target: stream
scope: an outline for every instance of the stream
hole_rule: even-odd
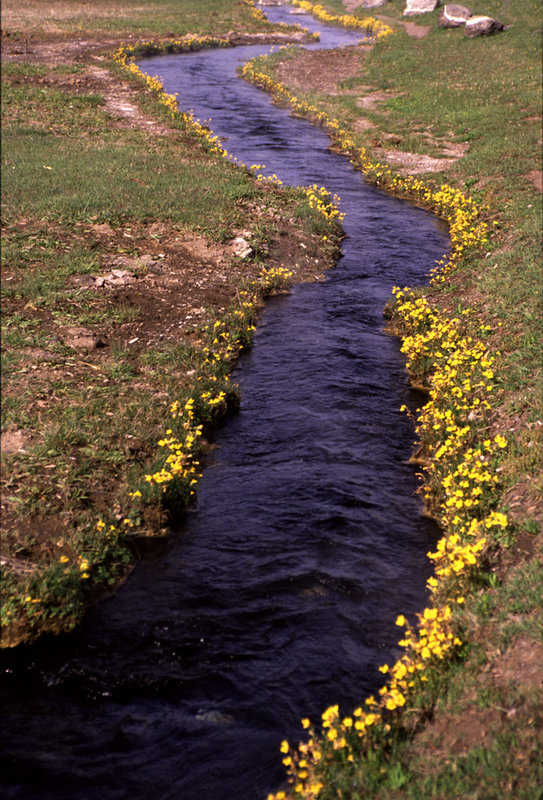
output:
[[[197,508],[177,523],[168,539],[145,556],[119,591],[90,610],[77,633],[35,647],[27,664],[8,657],[1,689],[2,798],[38,800],[262,800],[284,780],[279,742],[302,737],[301,717],[317,720],[328,705],[338,703],[346,714],[383,683],[378,666],[398,656],[396,617],[400,612],[411,618],[424,606],[430,566],[425,554],[436,542],[436,526],[422,517],[414,469],[408,464],[414,432],[400,405],[415,407],[421,401],[409,388],[398,341],[383,332],[382,311],[394,284],[418,285],[450,244],[444,227],[430,214],[369,186],[344,157],[330,151],[325,132],[273,105],[266,94],[234,76],[238,64],[270,49],[262,45],[145,59],[139,66],[162,79],[167,92],[179,92],[179,106],[210,122],[230,153],[245,163],[263,163],[286,184],[320,184],[340,196],[346,234],[340,260],[322,282],[300,285],[266,304],[250,351],[242,357],[233,378],[241,387],[241,409],[218,434],[215,454],[199,485]],[[265,9],[271,20],[297,21],[321,33],[321,41],[308,47],[338,47],[358,42],[362,35],[289,14],[285,6]]]

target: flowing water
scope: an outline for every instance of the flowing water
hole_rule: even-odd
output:
[[[318,718],[327,705],[339,702],[346,713],[380,685],[379,665],[397,655],[395,617],[400,612],[413,616],[423,605],[429,568],[425,554],[437,533],[422,517],[413,470],[407,463],[414,431],[399,406],[417,401],[409,389],[397,341],[382,332],[382,311],[394,284],[417,284],[449,245],[445,232],[432,216],[368,186],[346,159],[329,151],[324,132],[272,105],[266,95],[234,77],[237,64],[268,48],[244,47],[147,60],[145,70],[162,78],[167,91],[179,93],[180,106],[211,122],[231,153],[246,163],[264,163],[287,184],[323,184],[341,197],[347,236],[340,261],[323,282],[303,285],[267,304],[256,334],[254,348],[242,359],[235,376],[242,389],[241,412],[220,431],[214,459],[200,483],[197,510],[181,520],[169,539],[143,559],[121,590],[92,609],[78,633],[23,654],[25,668],[9,655],[2,690],[3,797],[43,800],[257,800],[279,786],[283,776],[278,746],[281,739],[301,737],[300,717]],[[322,34],[321,48],[353,43],[360,36],[311,22]],[[284,9],[271,8],[269,17],[293,21]]]

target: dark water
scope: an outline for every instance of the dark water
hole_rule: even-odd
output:
[[[382,333],[382,310],[394,284],[417,284],[449,243],[433,217],[367,186],[344,158],[329,152],[324,133],[272,106],[265,94],[232,77],[238,60],[253,56],[258,47],[153,59],[145,69],[162,77],[168,91],[179,91],[180,106],[211,122],[214,132],[226,137],[228,150],[247,163],[264,163],[288,184],[323,184],[341,196],[347,234],[341,260],[324,283],[304,285],[268,304],[251,350],[235,373],[242,390],[242,410],[220,433],[215,462],[207,469],[199,489],[199,506],[160,549],[143,560],[120,592],[91,610],[78,634],[37,649],[25,670],[10,662],[2,688],[2,797],[47,800],[257,800],[279,786],[283,775],[277,746],[283,737],[299,738],[301,716],[319,717],[328,704],[339,702],[347,712],[380,685],[378,666],[394,656],[398,630],[393,623],[398,612],[413,614],[422,606],[429,567],[425,555],[437,534],[421,517],[414,473],[407,464],[414,432],[399,406],[412,402],[397,342]],[[354,37],[332,28],[326,47]]]

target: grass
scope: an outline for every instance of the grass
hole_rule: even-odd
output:
[[[173,34],[179,36],[189,33],[198,34],[224,34],[233,29],[245,32],[260,31],[271,28],[270,24],[254,16],[251,4],[237,0],[107,0],[93,0],[91,12],[87,3],[70,0],[52,0],[45,10],[40,0],[23,0],[19,3],[6,3],[3,10],[3,28],[13,32],[22,38],[27,35],[68,33],[72,34],[106,32],[144,36]]]
[[[3,194],[6,220],[28,215],[38,219],[66,224],[81,222],[107,222],[113,225],[168,217],[172,223],[196,228],[203,224],[210,230],[218,230],[220,220],[227,227],[235,221],[236,207],[241,200],[256,197],[258,191],[247,175],[228,164],[209,163],[204,154],[187,159],[187,142],[163,137],[147,148],[148,138],[143,131],[115,132],[108,125],[109,116],[103,108],[103,98],[94,94],[75,95],[62,91],[25,84],[13,86],[7,81],[4,90],[5,115],[3,181]],[[177,169],[171,169],[169,158],[177,159]],[[4,79],[10,78],[10,65],[6,65]]]

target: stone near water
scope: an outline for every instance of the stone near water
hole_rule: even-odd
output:
[[[465,30],[465,37],[472,38],[479,36],[490,35],[503,31],[504,25],[496,19],[486,16],[473,16],[466,21]]]
[[[467,8],[463,6],[454,4],[446,4],[440,11],[438,18],[438,26],[445,28],[451,28],[460,27],[465,24],[468,19],[472,16],[472,12]]]
[[[201,722],[217,725],[232,725],[235,721],[234,717],[228,714],[225,714],[217,710],[213,710],[207,711],[201,710],[196,714],[195,719]]]
[[[378,7],[385,5],[390,1],[388,0],[361,0],[355,4],[357,8],[366,8],[366,9]]]
[[[440,4],[440,0],[407,0],[405,9],[402,16],[413,16],[421,14],[433,12]]]
[[[238,236],[233,240],[232,245],[233,254],[237,256],[243,260],[252,254],[252,248],[246,239],[242,236]]]

